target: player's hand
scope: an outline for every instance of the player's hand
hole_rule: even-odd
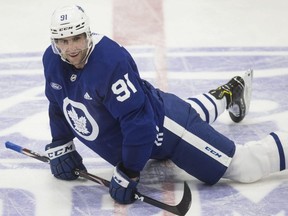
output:
[[[137,192],[137,188],[136,188],[139,181],[140,172],[136,172],[138,173],[133,172],[132,178],[128,177],[128,173],[132,173],[126,170],[122,164],[123,163],[120,163],[115,167],[114,172],[110,184],[109,192],[112,198],[118,202],[118,203],[125,204],[129,204],[134,202],[135,200],[135,193]]]
[[[57,142],[53,142],[50,144],[46,145],[45,150],[47,154],[50,159],[50,165],[51,171],[54,176],[59,179],[66,180],[74,180],[78,178],[78,177],[74,172],[75,169],[83,170],[86,171],[86,169],[82,162],[82,158],[76,150],[73,141],[70,141],[66,143],[62,141],[55,141]]]

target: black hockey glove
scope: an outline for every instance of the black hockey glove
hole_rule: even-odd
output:
[[[112,198],[119,203],[124,204],[128,204],[132,203],[136,200],[135,197],[135,193],[137,192],[137,188],[136,188],[139,181],[139,180],[140,173],[138,172],[128,171],[130,170],[125,169],[122,163],[120,163],[115,167],[113,176],[111,180],[110,185],[109,192]]]
[[[86,169],[82,162],[82,158],[76,150],[73,141],[68,142],[64,144],[63,145],[63,141],[55,141],[57,142],[53,142],[50,144],[46,145],[45,150],[47,154],[50,159],[50,165],[51,171],[54,176],[59,179],[66,180],[74,180],[78,178],[78,177],[74,172],[75,169],[84,170],[86,171]]]

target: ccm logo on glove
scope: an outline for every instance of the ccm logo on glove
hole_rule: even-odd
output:
[[[73,151],[75,151],[75,145],[74,145],[73,141],[71,141],[69,142],[64,145],[53,148],[47,150],[46,152],[48,156],[51,160],[57,158]]]

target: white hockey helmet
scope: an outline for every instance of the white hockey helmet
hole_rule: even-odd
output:
[[[63,61],[70,63],[65,57],[61,50],[57,46],[57,40],[68,37],[79,35],[85,33],[87,38],[87,47],[84,49],[87,49],[87,53],[84,59],[86,63],[91,52],[90,48],[94,46],[93,45],[92,35],[90,30],[89,19],[82,8],[76,5],[71,6],[66,6],[55,10],[52,16],[50,28],[51,34],[51,42],[52,48],[54,53],[60,55]]]
[[[88,37],[89,37],[91,33],[90,32],[89,19],[84,12],[84,11],[80,6],[74,5],[72,6],[66,6],[55,10],[52,16],[50,29],[51,31],[51,39],[57,39],[78,35],[84,33],[86,33]]]

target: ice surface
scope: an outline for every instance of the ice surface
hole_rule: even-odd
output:
[[[5,148],[4,142],[9,140],[43,154],[44,146],[50,139],[47,111],[47,102],[44,95],[44,81],[42,73],[41,55],[50,42],[49,37],[49,23],[52,12],[58,6],[76,3],[82,6],[90,17],[92,30],[116,39],[129,49],[138,64],[142,77],[152,82],[157,86],[183,97],[191,96],[207,91],[233,76],[249,68],[255,68],[254,90],[249,115],[242,123],[234,125],[225,113],[213,127],[239,143],[262,138],[271,131],[280,130],[287,130],[288,110],[287,80],[288,76],[288,30],[287,25],[288,15],[287,10],[288,4],[287,0],[258,0],[250,1],[236,0],[232,1],[222,0],[187,0],[177,1],[169,0],[119,1],[107,0],[103,1],[37,0],[22,1],[10,0],[1,2],[0,17],[1,34],[0,41],[0,142],[0,216],[35,216],[101,215],[105,216],[172,215],[141,202],[126,206],[118,205],[110,199],[107,188],[88,181],[80,180],[71,182],[59,181],[51,176],[48,165],[23,156]],[[231,182],[224,180],[212,187],[204,185],[179,169],[169,162],[160,162],[150,161],[142,174],[139,189],[142,193],[171,204],[179,203],[182,193],[184,179],[188,182],[192,192],[193,202],[188,215],[201,216],[232,215],[283,216],[288,214],[287,200],[288,196],[288,171],[273,175],[257,183],[246,185]],[[83,157],[89,171],[110,180],[112,167],[107,163],[80,143],[76,142],[77,149]]]

